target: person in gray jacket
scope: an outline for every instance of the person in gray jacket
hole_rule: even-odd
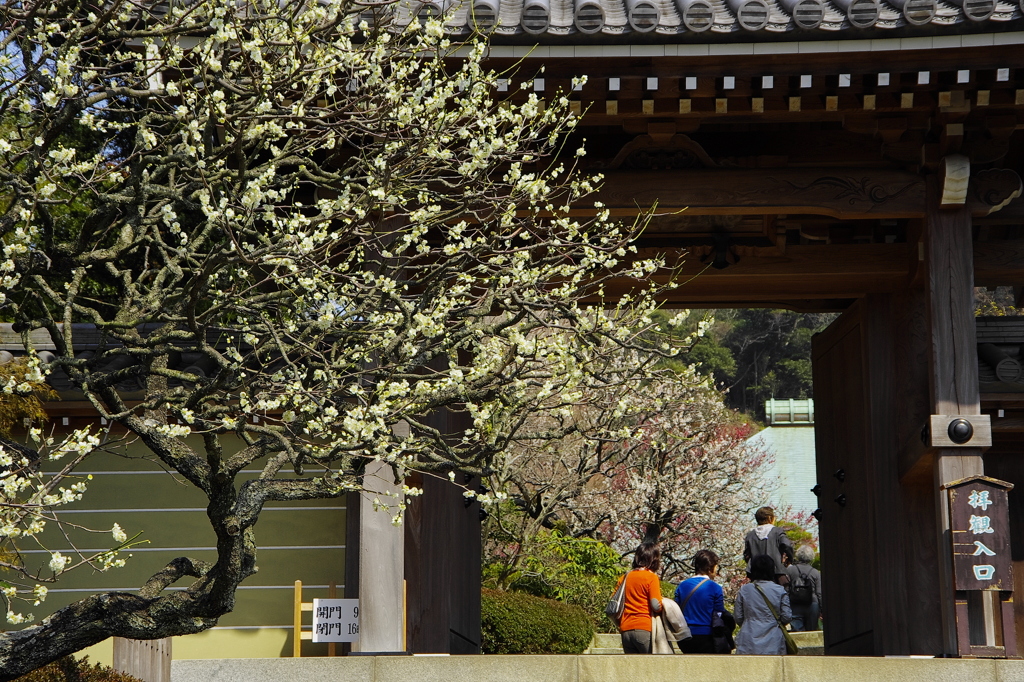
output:
[[[792,631],[812,631],[818,629],[818,621],[822,602],[821,593],[821,576],[819,571],[811,566],[814,556],[814,551],[809,545],[802,545],[796,552],[796,563],[788,567],[787,571],[790,579],[790,598],[793,615],[792,626]]]
[[[747,573],[749,578],[751,574],[750,568],[752,560],[758,556],[765,555],[771,557],[775,565],[775,581],[784,587],[788,586],[789,578],[782,557],[786,556],[790,565],[794,560],[794,553],[792,543],[781,528],[774,525],[776,519],[774,509],[766,506],[758,509],[754,515],[758,526],[746,535],[743,552],[744,559],[747,563]]]
[[[742,586],[735,600],[735,620],[742,626],[736,638],[736,654],[783,655],[787,654],[785,637],[781,629],[784,624],[790,622],[792,615],[788,594],[783,587],[774,582],[772,560],[764,554],[754,558],[749,566],[751,582]]]

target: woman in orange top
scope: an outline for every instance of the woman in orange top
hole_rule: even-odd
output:
[[[633,570],[625,575],[619,582],[626,581],[624,606],[620,624],[621,636],[624,653],[651,653],[652,635],[652,614],[659,614],[662,609],[659,577],[657,573],[660,567],[660,548],[656,543],[644,542],[636,550],[633,562]]]

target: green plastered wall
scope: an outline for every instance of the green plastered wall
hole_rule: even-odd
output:
[[[131,538],[136,532],[144,543],[132,548],[126,566],[100,573],[86,566],[69,572],[50,588],[46,602],[29,610],[39,619],[72,602],[97,591],[112,589],[134,591],[173,557],[186,556],[206,560],[215,560],[215,538],[205,514],[206,497],[183,479],[164,470],[139,442],[122,444],[92,455],[79,469],[81,476],[93,475],[83,499],[62,509],[61,520],[102,532],[90,532],[70,527],[69,536],[78,548],[103,550],[114,545],[110,530],[116,521]],[[175,638],[172,649],[175,659],[204,658],[235,658],[291,656],[294,580],[303,581],[303,601],[327,597],[329,583],[334,582],[342,595],[345,560],[345,502],[341,499],[268,504],[256,525],[259,571],[244,582],[237,593],[235,610],[221,618],[216,628],[200,634]],[[68,543],[53,525],[41,536],[46,549],[67,552]],[[113,645],[109,640],[86,651],[90,659],[110,663]],[[33,546],[26,558],[31,565],[46,566],[50,553]],[[326,646],[303,642],[303,655],[326,655]],[[240,481],[259,475],[259,461],[239,477]],[[201,451],[201,439],[190,439],[188,444]]]

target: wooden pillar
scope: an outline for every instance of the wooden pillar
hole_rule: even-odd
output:
[[[396,498],[383,495],[401,490],[394,482],[393,470],[387,463],[374,461],[367,465],[364,477],[364,491],[359,496],[358,592],[360,601],[360,633],[358,652],[395,652],[403,650],[403,620],[404,534],[402,526],[392,524],[392,513],[375,509],[375,499],[395,505]]]
[[[980,415],[980,402],[975,321],[973,311],[973,247],[971,214],[967,208],[939,209],[939,186],[936,178],[932,178],[929,184],[924,240],[930,348],[931,413],[942,415]],[[940,489],[943,484],[984,472],[981,448],[939,448],[935,454],[932,480],[938,533],[938,561],[942,632],[942,652],[945,656],[958,654],[948,513],[945,492]]]
[[[413,484],[423,487],[424,495],[411,501],[406,526],[406,577],[408,585],[408,640],[410,653],[480,654],[480,619],[481,547],[480,506],[477,502],[467,504],[461,488],[444,479],[418,475]],[[445,412],[430,416],[430,423],[443,432],[457,434],[470,427],[466,414]],[[479,484],[478,478],[467,482],[460,471],[456,480],[471,487]]]

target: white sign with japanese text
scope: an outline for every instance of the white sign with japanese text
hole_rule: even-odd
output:
[[[354,642],[359,640],[359,599],[313,599],[313,643],[332,642]]]

